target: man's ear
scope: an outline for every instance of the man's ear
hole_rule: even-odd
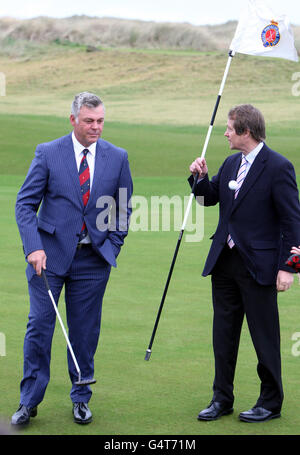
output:
[[[245,139],[251,138],[251,131],[248,129],[247,129],[241,134],[243,135]]]
[[[75,126],[76,120],[74,115],[72,113],[70,116],[70,123],[73,125],[71,126]]]

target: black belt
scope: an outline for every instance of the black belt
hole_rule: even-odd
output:
[[[77,249],[79,250],[83,248],[90,248],[92,247],[91,243],[78,243],[77,245]]]

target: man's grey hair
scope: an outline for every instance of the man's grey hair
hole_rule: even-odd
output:
[[[96,95],[92,93],[86,92],[81,92],[75,96],[73,103],[72,101],[71,110],[71,114],[74,115],[75,119],[77,119],[81,108],[85,106],[89,108],[95,108],[101,105],[103,106],[105,112],[105,108],[103,103],[101,99]]]

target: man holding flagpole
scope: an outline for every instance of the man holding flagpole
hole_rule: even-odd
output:
[[[213,385],[213,397],[209,406],[198,414],[198,420],[214,420],[233,411],[233,384],[242,323],[245,314],[258,359],[257,371],[261,382],[260,394],[255,405],[250,410],[239,413],[240,420],[248,422],[260,422],[280,417],[283,397],[280,350],[280,330],[277,303],[277,293],[288,290],[293,281],[292,269],[287,260],[292,246],[300,244],[300,205],[294,167],[286,158],[270,149],[265,143],[265,121],[259,110],[250,105],[237,106],[229,112],[226,133],[230,149],[240,151],[226,159],[216,176],[209,181],[205,155],[219,104],[232,59],[237,52],[255,56],[282,58],[297,62],[298,54],[294,44],[293,32],[287,17],[274,11],[273,5],[266,0],[248,0],[246,8],[242,13],[231,45],[227,64],[211,122],[201,156],[190,165],[192,175],[189,180],[195,196],[204,196],[204,206],[219,204],[220,210],[219,222],[202,275],[212,275],[213,305],[214,309],[213,338],[215,361],[215,377]]]
[[[293,166],[286,158],[272,150],[265,143],[265,121],[260,111],[251,105],[239,105],[229,111],[225,136],[228,140],[230,149],[240,151],[226,158],[217,175],[209,181],[207,164],[205,158],[197,158],[190,166],[191,173],[190,184],[193,185],[194,176],[198,176],[198,182],[194,192],[195,196],[204,196],[204,206],[210,206],[219,203],[220,213],[219,222],[203,272],[203,276],[212,275],[212,285],[214,316],[213,327],[213,343],[215,359],[215,376],[213,386],[213,397],[209,406],[198,414],[198,420],[214,420],[224,415],[232,413],[234,399],[233,386],[240,336],[244,315],[246,315],[249,329],[258,359],[257,371],[261,382],[260,394],[256,403],[249,411],[242,412],[239,416],[240,420],[248,422],[259,422],[269,420],[280,416],[283,398],[280,351],[280,333],[277,303],[277,292],[288,290],[293,282],[292,269],[285,263],[292,245],[300,245],[300,206],[295,174]]]

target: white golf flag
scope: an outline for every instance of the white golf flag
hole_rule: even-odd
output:
[[[274,57],[282,58],[298,62],[298,55],[294,43],[294,35],[289,21],[286,15],[280,14],[274,10],[273,6],[268,4],[265,0],[248,0],[248,7],[242,13],[237,28],[236,32],[231,44],[230,49],[235,52],[252,55]]]

